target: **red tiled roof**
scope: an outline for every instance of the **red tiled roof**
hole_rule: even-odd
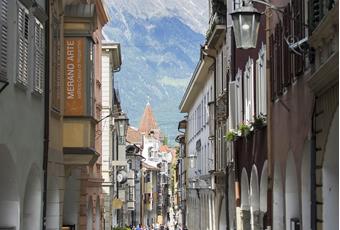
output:
[[[128,142],[132,144],[141,144],[142,142],[142,136],[140,132],[135,128],[129,126],[127,132],[127,138],[126,136],[127,142]]]
[[[140,123],[139,130],[142,133],[149,134],[150,130],[154,129],[158,129],[158,126],[155,118],[153,115],[151,105],[148,103],[147,103]]]
[[[160,145],[159,151],[162,152],[169,152],[169,149],[167,145],[162,145],[161,147]]]

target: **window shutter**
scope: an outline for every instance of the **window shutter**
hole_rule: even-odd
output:
[[[7,36],[8,32],[7,21],[8,5],[8,1],[6,0],[1,0],[0,3],[0,37],[0,64],[0,78],[7,79]]]
[[[28,56],[29,34],[29,11],[20,3],[18,3],[18,56],[17,81],[22,84],[27,85],[28,83]]]
[[[237,123],[237,101],[236,97],[237,93],[237,85],[236,81],[232,81],[230,82],[229,83],[229,96],[230,116],[230,128],[232,129],[236,129]]]
[[[294,19],[294,37],[297,37],[298,39],[299,40],[303,38],[304,36],[304,30],[305,28],[303,27],[304,21],[304,10],[303,5],[301,0],[293,0],[292,3]],[[304,59],[302,55],[295,55],[295,75],[297,75],[298,76],[303,74],[304,68]]]
[[[249,59],[246,65],[245,71],[243,76],[244,78],[244,99],[245,107],[244,105],[245,113],[245,118],[244,118],[246,122],[250,122],[253,118],[254,112],[254,93],[253,95],[254,89],[254,77],[253,75],[254,71],[253,64],[253,60],[251,59]]]
[[[243,119],[243,109],[242,102],[243,104],[242,85],[242,74],[241,70],[238,70],[238,73],[236,77],[236,90],[237,88],[236,100],[237,108],[236,106],[237,112],[237,116],[236,125],[239,125]]]
[[[265,115],[267,114],[267,86],[266,67],[266,48],[264,44],[263,46],[260,53],[260,67],[261,77],[260,92],[261,90],[260,98],[261,106],[260,108],[260,112]]]
[[[34,27],[34,43],[35,49],[34,56],[35,54],[34,71],[34,90],[40,93],[44,92],[43,91],[44,77],[44,29],[42,24],[36,19],[35,18]]]

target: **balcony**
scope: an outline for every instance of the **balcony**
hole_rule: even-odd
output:
[[[339,2],[334,3],[334,1],[319,1],[312,2],[314,9],[310,24],[312,31],[308,41],[311,47],[313,47],[315,51],[314,56],[311,60],[313,63],[311,69],[312,74],[307,80],[307,82],[313,91],[316,93],[320,92],[338,81],[338,55],[339,57],[338,48],[338,37],[335,28],[338,28],[339,24],[338,18],[339,12]],[[327,2],[327,7],[324,6]]]
[[[63,141],[64,163],[67,165],[93,165],[99,157],[99,153],[95,149],[95,129],[96,121],[91,117],[64,117],[63,128]]]
[[[226,31],[226,16],[227,15],[216,12],[212,15],[212,16],[209,21],[209,28],[206,34],[206,43],[208,47],[209,48],[213,48],[217,47],[221,42],[222,44]]]

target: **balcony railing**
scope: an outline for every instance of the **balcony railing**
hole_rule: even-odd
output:
[[[327,15],[328,11],[329,11],[335,7],[336,1],[334,0],[312,0],[314,1],[309,1],[310,15],[310,20],[309,22],[311,31],[313,31],[319,24],[326,15]]]
[[[212,16],[209,21],[209,27],[206,34],[206,39],[208,46],[213,45],[218,41],[221,36],[222,32],[226,30],[226,16],[227,15],[216,12],[212,15]]]

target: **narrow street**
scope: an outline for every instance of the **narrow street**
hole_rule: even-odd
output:
[[[339,1],[333,0],[12,0],[0,0],[0,230],[275,230],[339,230]]]

